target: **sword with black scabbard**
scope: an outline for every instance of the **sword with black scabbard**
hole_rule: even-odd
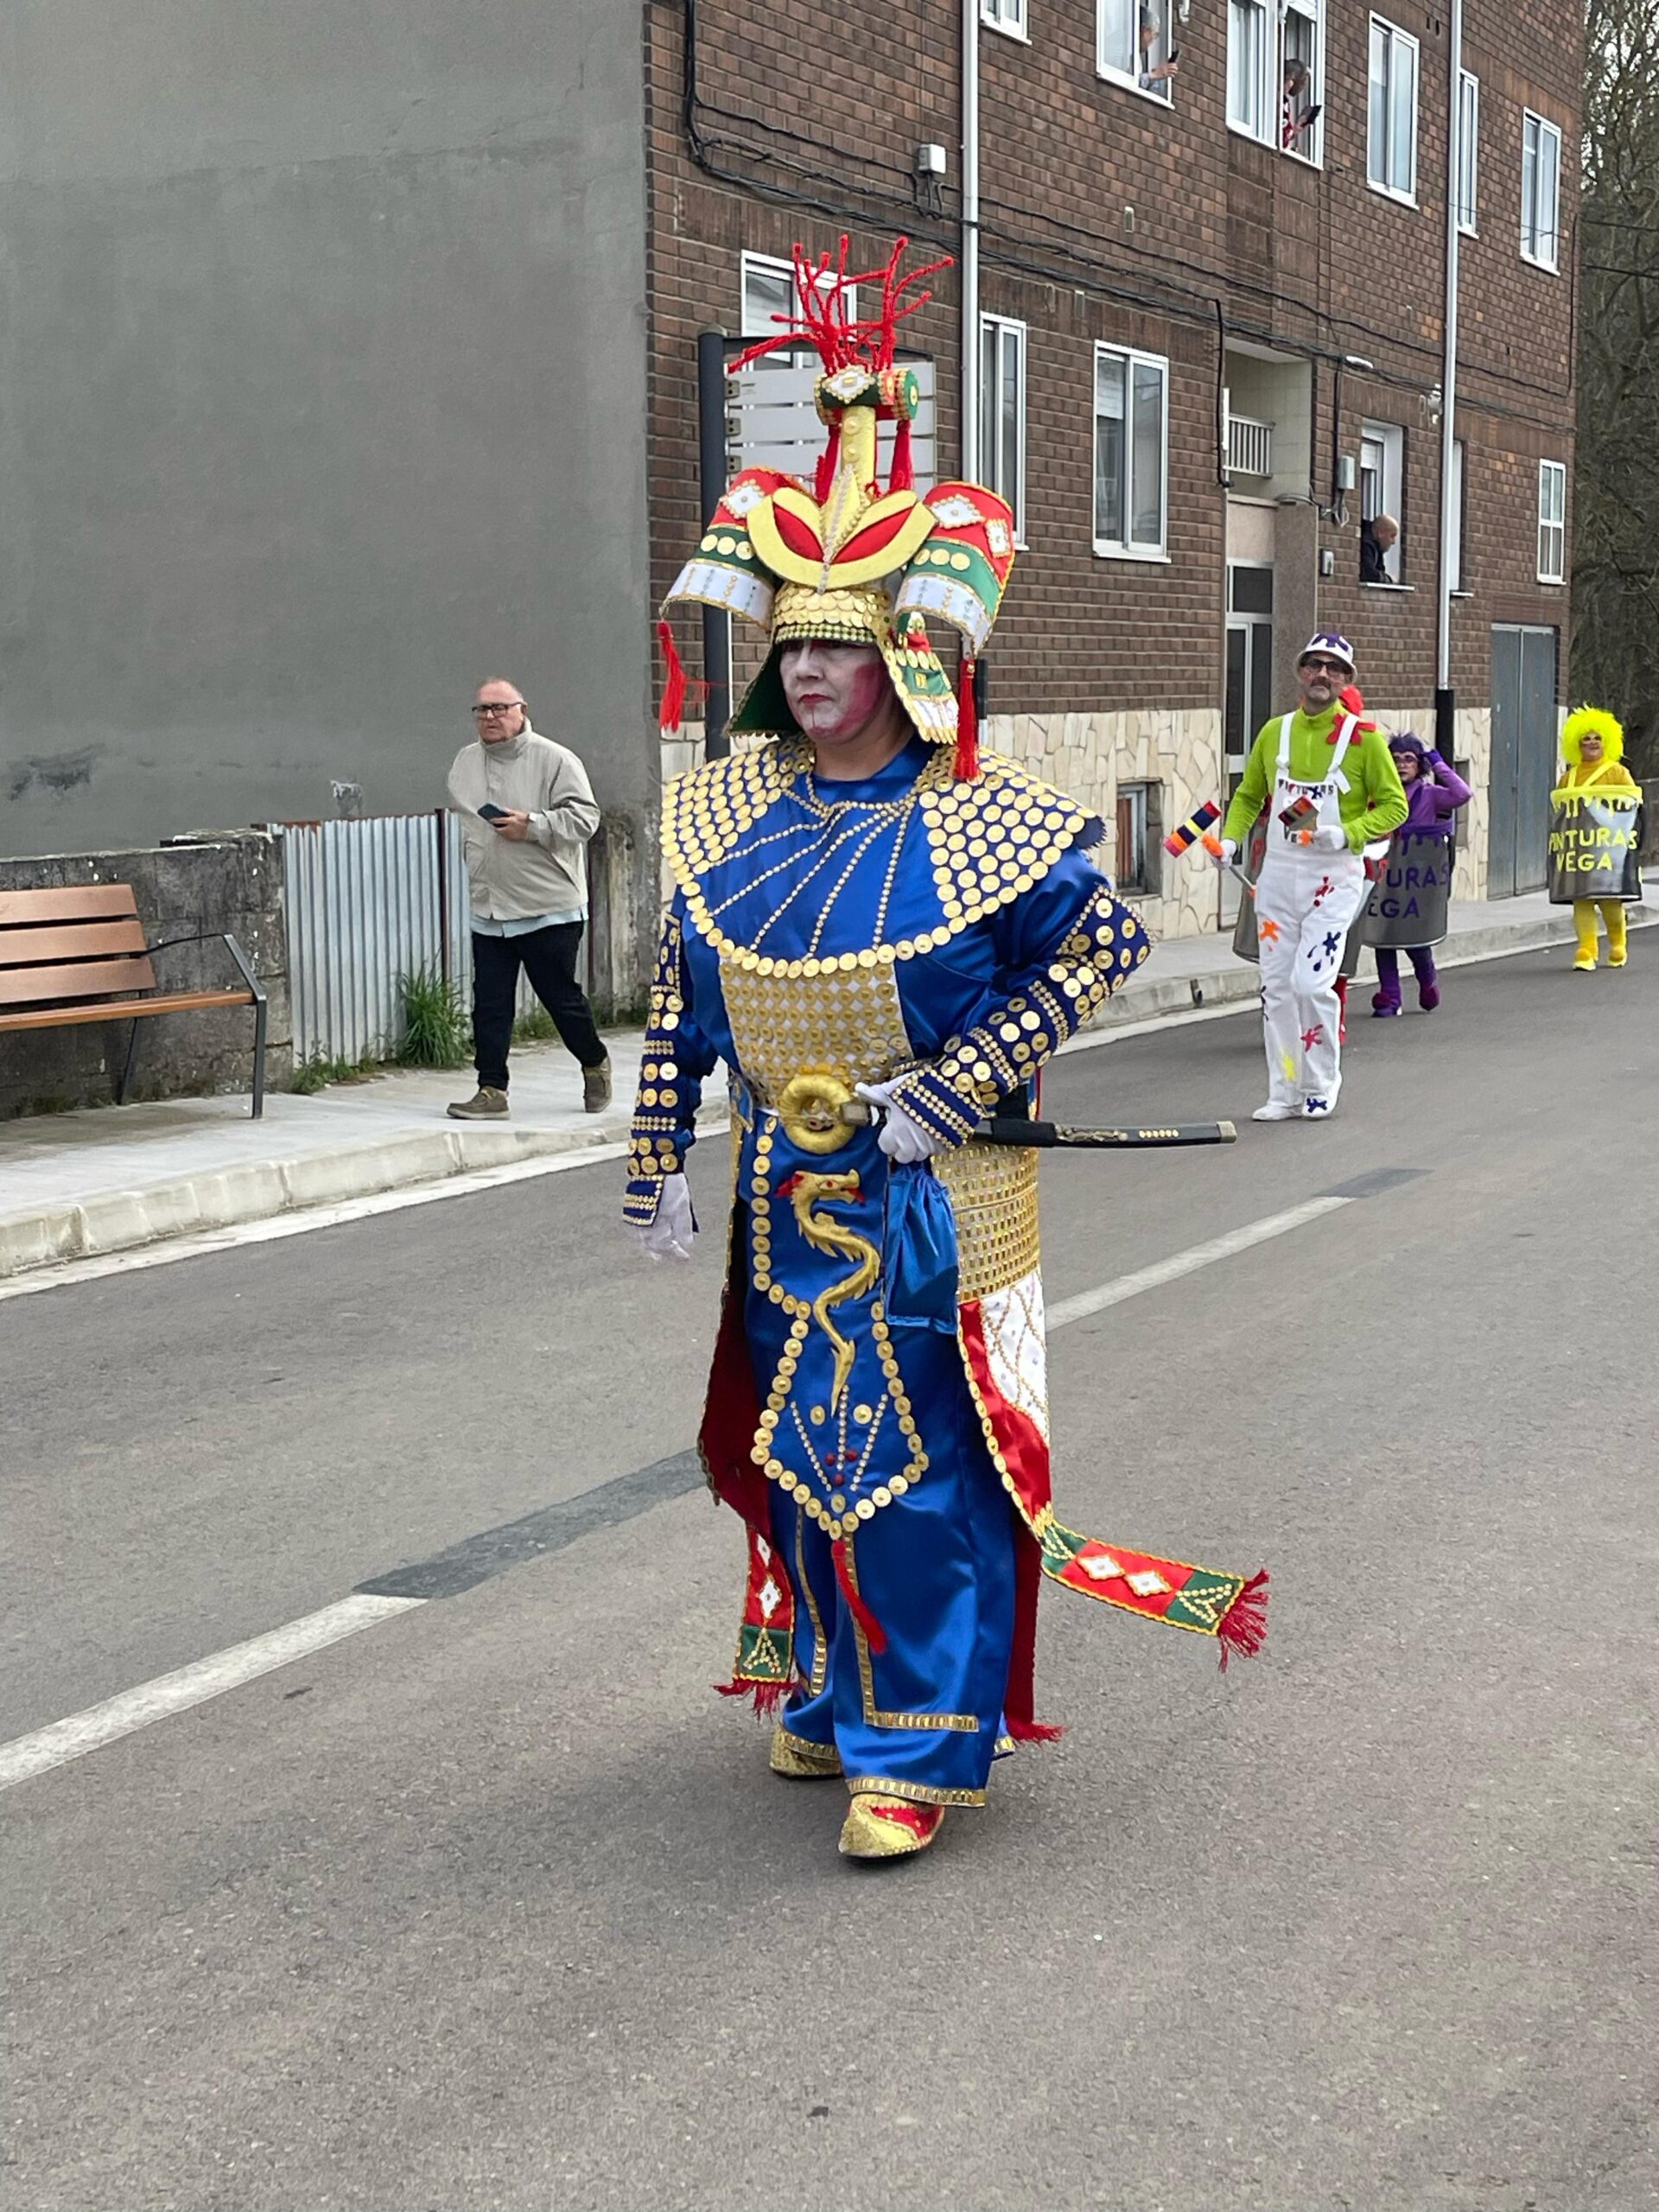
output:
[[[1027,1148],[1108,1149],[1155,1148],[1229,1144],[1236,1141],[1236,1128],[1230,1120],[1159,1127],[1079,1127],[1047,1121],[998,1115],[980,1123],[973,1134],[975,1141]],[[838,1120],[850,1126],[867,1126],[877,1116],[867,1102],[855,1098],[844,1102],[838,1109]]]

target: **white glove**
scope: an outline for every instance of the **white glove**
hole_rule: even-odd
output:
[[[664,1179],[655,1217],[650,1225],[638,1230],[643,1253],[655,1262],[670,1258],[689,1262],[696,1229],[688,1181],[683,1173],[673,1173]]]
[[[1236,859],[1238,849],[1236,841],[1224,837],[1219,842],[1219,848],[1212,856],[1217,868],[1224,869],[1230,867]]]
[[[1341,827],[1332,825],[1322,825],[1314,830],[1311,841],[1312,849],[1319,853],[1333,854],[1349,849],[1346,833]]]
[[[939,1141],[894,1101],[890,1084],[860,1084],[855,1087],[857,1095],[882,1113],[877,1142],[884,1154],[899,1165],[913,1164],[931,1156]]]

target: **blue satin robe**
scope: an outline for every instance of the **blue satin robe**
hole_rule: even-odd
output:
[[[987,1450],[955,1332],[954,1233],[949,1202],[928,1166],[892,1170],[869,1128],[829,1156],[801,1149],[750,1094],[727,1012],[718,952],[700,930],[682,888],[666,925],[656,1006],[673,1009],[646,1043],[646,1069],[667,1067],[630,1185],[630,1218],[648,1218],[656,1188],[689,1150],[702,1080],[726,1060],[738,1128],[734,1252],[746,1287],[743,1319],[759,1402],[775,1419],[770,1445],[795,1480],[837,1513],[878,1506],[846,1543],[848,1573],[887,1643],[875,1650],[842,1596],[828,1536],[784,1485],[770,1484],[772,1538],[794,1588],[798,1667],[805,1684],[785,1710],[785,1729],[814,1745],[836,1745],[849,1783],[939,1804],[980,1802],[1002,1732],[1014,1612],[1014,1513]],[[865,950],[879,915],[886,944],[938,930],[941,899],[918,813],[894,814],[930,756],[918,739],[877,776],[858,782],[809,780],[828,820],[786,793],[698,883],[705,913],[728,940],[784,961]],[[1058,976],[1089,918],[1108,913],[1127,968],[1144,954],[1144,935],[1077,844],[1007,905],[893,969],[908,1039],[918,1061],[931,1064],[964,1037],[986,1028],[1033,980]],[[855,1175],[857,1192],[793,1203],[796,1177]],[[861,1250],[879,1254],[888,1281],[868,1281],[853,1294],[840,1292]],[[1047,1016],[1036,1041],[1050,1052],[1062,1039]],[[803,1310],[828,1291],[827,1326]]]

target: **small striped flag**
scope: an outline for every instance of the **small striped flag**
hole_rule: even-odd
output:
[[[1205,802],[1186,820],[1165,837],[1163,842],[1165,850],[1173,857],[1180,857],[1220,818],[1221,810],[1217,803]]]

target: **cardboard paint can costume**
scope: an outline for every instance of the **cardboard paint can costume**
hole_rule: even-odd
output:
[[[1585,707],[1568,715],[1561,734],[1566,775],[1551,794],[1551,816],[1547,849],[1548,894],[1551,904],[1573,904],[1586,900],[1632,903],[1643,899],[1640,859],[1642,793],[1623,765],[1623,729],[1612,715]],[[1584,763],[1581,748],[1586,737],[1602,740],[1601,759],[1592,764]]]
[[[911,305],[898,265],[850,276],[841,260],[796,261],[799,316],[775,343],[817,346],[827,449],[811,486],[769,469],[738,476],[668,596],[725,607],[767,631],[771,651],[732,724],[760,742],[680,777],[665,793],[662,836],[674,892],[660,943],[631,1147],[626,1218],[646,1227],[685,1164],[703,1080],[725,1062],[732,1102],[734,1176],[726,1288],[699,1445],[711,1486],[746,1523],[749,1577],[728,1692],[780,1719],[772,1764],[789,1774],[843,1774],[855,1797],[927,1808],[981,1802],[995,1751],[1044,1733],[1032,1707],[1036,1595],[1044,1580],[1246,1651],[1261,1642],[1262,1596],[1256,1581],[1086,1537],[1058,1519],[1051,1494],[1035,1154],[974,1141],[982,1116],[1031,1102],[1037,1070],[1146,957],[1146,932],[1086,856],[1100,825],[1015,762],[978,753],[968,671],[989,634],[1014,557],[1012,515],[995,493],[961,481],[915,488],[905,437],[914,385],[893,363],[893,330]],[[873,644],[914,734],[885,768],[856,781],[821,777],[787,702],[780,661],[790,639]],[[900,1166],[842,1108],[875,1083],[937,1146],[931,1158]],[[942,620],[963,639],[958,697],[926,626]],[[899,425],[888,483],[875,479],[876,423]],[[863,322],[848,314],[853,284],[880,286],[880,310]]]

